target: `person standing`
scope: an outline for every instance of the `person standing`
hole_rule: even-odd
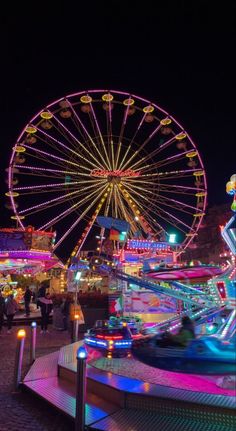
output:
[[[27,318],[30,314],[30,303],[32,295],[32,291],[30,289],[28,285],[26,288],[26,290],[24,295],[25,309],[25,315]]]
[[[40,306],[40,303],[39,298],[44,298],[46,295],[46,286],[43,284],[42,283],[38,291],[37,296],[37,302],[36,300],[37,310]]]
[[[12,324],[13,320],[15,314],[18,309],[18,305],[14,298],[14,296],[12,293],[7,299],[6,303],[5,304],[5,312],[7,319],[7,329],[8,327],[7,333],[11,333]]]
[[[50,295],[48,292],[45,297],[40,297],[38,298],[40,309],[41,307],[41,333],[49,332],[48,329],[48,325],[49,317],[53,307],[53,302],[50,297]]]
[[[68,294],[65,299],[64,297],[63,300],[61,307],[62,312],[63,316],[63,327],[64,331],[68,330],[69,324],[70,310],[70,306],[72,301]]]
[[[2,292],[0,289],[0,335],[2,330],[4,319],[5,303],[4,297],[2,296]]]

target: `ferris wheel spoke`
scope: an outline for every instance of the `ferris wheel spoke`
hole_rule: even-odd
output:
[[[168,223],[176,228],[185,234],[188,232],[192,232],[193,231],[192,226],[190,226],[180,220],[171,214],[166,211],[162,210],[163,209],[159,207],[159,211],[157,213],[159,217],[168,222]]]
[[[99,125],[95,112],[95,110],[93,108],[92,103],[88,104],[90,105],[91,110],[97,129],[100,138],[101,144],[102,142],[102,146],[106,159],[106,163],[105,163],[108,170],[112,170],[112,168],[108,155],[106,147],[104,141]],[[105,161],[105,158],[104,159]]]
[[[107,184],[103,189],[97,196],[93,201],[82,213],[75,221],[65,233],[55,245],[53,250],[55,251],[57,247],[61,244],[70,233],[77,225],[80,221],[87,213],[98,199],[99,199],[106,189],[107,188]]]
[[[68,193],[64,195],[47,201],[41,202],[41,203],[25,209],[20,211],[19,212],[20,215],[24,214],[28,215],[39,211],[42,210],[44,210],[48,208],[48,206],[52,206],[63,203],[69,196],[72,196],[79,192],[77,191],[73,191],[75,192]],[[33,213],[32,210],[35,210]]]
[[[91,183],[95,183],[97,185],[99,182],[99,180],[88,180],[86,181],[82,180],[84,181],[69,182],[57,183],[45,184],[29,186],[18,187],[14,187],[13,190],[14,191],[30,190],[43,189],[48,189],[56,187],[60,187],[62,186],[63,188],[69,186],[72,188],[74,188],[70,186],[77,186],[80,184],[84,184],[85,182],[89,184]],[[42,191],[46,191],[48,190],[44,190]]]
[[[95,121],[91,112],[88,113],[90,123],[92,128],[94,139],[96,141],[98,150],[103,152],[104,151],[102,145],[96,126]],[[110,169],[109,168],[105,159],[104,168]]]
[[[114,207],[115,213],[115,217],[118,218],[118,209],[117,194],[117,188],[115,184],[114,189],[114,205],[115,203]]]
[[[141,172],[144,173],[154,169],[158,169],[164,166],[171,164],[176,163],[176,162],[186,158],[186,154],[190,153],[187,150],[186,152],[180,153],[168,158],[157,162],[147,166],[146,168],[140,168]]]
[[[25,165],[17,165],[17,164],[13,167],[29,170],[34,170],[43,172],[52,173],[50,172],[60,173],[64,175],[74,175],[78,173],[77,171],[71,171],[55,169],[44,168],[31,166]]]
[[[159,201],[163,206],[167,206],[177,211],[191,215],[197,211],[198,211],[197,207],[194,207],[189,205],[183,204],[185,203],[178,201],[173,200],[175,199],[166,198],[168,197],[159,196],[158,202]]]
[[[90,169],[87,167],[83,165],[78,164],[66,159],[59,157],[47,152],[40,150],[35,147],[30,147],[26,145],[25,146],[25,147],[32,150],[38,154],[45,156],[49,156],[48,157],[59,161],[60,162],[64,162],[64,164],[67,164],[81,168],[90,172]],[[47,159],[48,162],[50,162],[50,159]]]
[[[77,112],[75,110],[71,103],[67,100],[70,106],[70,108],[74,114],[74,115],[78,121],[83,130],[85,134],[89,139],[93,147],[96,152],[97,156],[95,157],[99,157],[101,159],[102,163],[98,162],[101,168],[104,168],[104,164],[106,164],[106,163],[101,153],[97,147],[95,142],[91,136],[87,129],[83,123]]]
[[[53,218],[47,222],[47,223],[40,227],[41,230],[43,230],[50,227],[55,224],[55,222],[61,220],[73,212],[85,203],[91,200],[91,198],[92,198],[96,196],[98,191],[103,190],[104,190],[104,186],[97,188],[96,190],[91,192],[91,193],[86,195],[85,198],[74,204],[61,213],[56,217]]]
[[[109,211],[111,202],[112,194],[111,190],[109,194],[105,205],[104,216],[108,216]],[[105,229],[103,226],[100,230],[101,244],[102,244],[103,239],[105,231]]]
[[[90,160],[80,153],[67,145],[66,145],[59,140],[50,135],[38,127],[37,129],[45,136],[54,143],[58,145],[66,151],[68,151],[64,153],[62,151],[62,155],[63,154],[66,156],[69,154],[73,156],[73,160],[76,161],[77,158],[81,159],[92,166],[94,168],[99,168],[99,167],[98,163],[95,163]],[[55,146],[52,147],[55,148],[58,152],[58,148]],[[45,140],[42,140],[47,144],[49,143]]]
[[[127,161],[124,166],[123,164],[125,160],[126,156],[125,156],[122,162],[120,169],[122,168],[123,170],[133,159],[133,158],[138,156],[138,155],[145,147],[151,140],[156,134],[160,129],[161,128],[161,124],[159,124],[154,130],[143,143],[143,144],[139,146],[139,147],[135,152]],[[131,146],[131,144],[129,149],[130,151]]]
[[[152,178],[145,178],[144,180],[142,176],[138,177],[135,177],[135,181],[131,178],[125,178],[125,181],[127,184],[131,183],[131,184],[135,183],[137,185],[145,185],[152,187],[150,186],[155,186],[156,189],[157,185],[157,182],[153,181]],[[124,181],[124,180],[121,182],[122,184]]]
[[[131,230],[133,234],[138,230],[133,216],[132,215],[125,206],[123,201],[122,200],[122,196],[118,189],[117,199],[118,197],[118,207],[120,211],[120,218],[124,218],[129,223],[130,227]]]
[[[40,143],[44,143],[47,147],[49,147],[58,154],[58,153],[61,154],[66,157],[73,157],[73,161],[76,161],[76,158],[74,157],[76,152],[72,149],[64,144],[59,140],[55,138],[48,133],[47,133],[38,126],[37,127],[37,132],[39,133],[35,134],[35,136]],[[78,153],[77,158],[79,155]]]
[[[18,177],[19,175],[26,176],[32,176],[32,173],[35,177],[37,176],[41,178],[58,179],[62,179],[66,177],[64,176],[69,176],[73,177],[74,175],[78,176],[76,171],[66,171],[55,169],[42,168],[33,166],[25,165],[14,165],[15,168],[19,168],[22,170],[17,173]]]
[[[61,200],[53,201],[53,203],[51,199],[51,202],[50,200],[46,207],[45,206],[41,207],[39,207],[40,205],[35,209],[28,213],[27,216],[38,213],[39,212],[47,211],[49,207],[51,210],[52,208],[60,205],[64,205],[68,202],[69,203],[71,203],[71,199],[73,198],[79,199],[81,194],[82,197],[86,193],[72,192],[69,194],[71,195],[66,197]],[[85,196],[87,196],[86,194]],[[80,200],[81,202],[81,199]]]
[[[169,198],[165,196],[161,196],[160,193],[158,197],[158,202],[161,202],[162,204],[170,207],[185,213],[192,214],[193,212],[188,211],[183,208],[188,208],[194,210],[195,213],[198,210],[197,207],[194,207],[183,202],[178,201],[174,199]],[[127,186],[128,189],[137,192],[135,193],[139,193],[139,191],[147,193],[149,192],[151,196],[148,197],[148,201],[152,203],[155,207],[156,198],[153,198],[153,192],[152,190],[148,190],[141,187],[137,187],[136,185],[132,185],[132,187]],[[171,203],[166,203],[166,202],[170,202]]]
[[[175,216],[171,213],[166,210],[163,210],[159,205],[155,205],[157,206],[155,207],[159,209],[159,216],[161,212],[162,213],[163,213],[167,216],[168,216],[171,221],[172,224],[175,223],[174,225],[180,229],[182,228],[180,226],[187,228],[187,231],[191,231],[192,229],[192,227]],[[186,232],[186,230],[182,230],[185,232]]]
[[[123,180],[123,184],[128,188],[126,189],[133,190],[137,189],[137,194],[140,191],[145,193],[149,193],[149,194],[153,195],[153,190],[148,190],[148,189],[137,185],[132,183],[128,183],[124,181]]]
[[[49,163],[52,165],[63,168],[65,165],[65,163],[62,163],[60,160],[59,162],[57,161],[48,159],[48,156],[45,155],[41,153],[41,154],[35,151],[37,151],[34,147],[35,153],[34,155],[32,152],[25,151],[27,152],[23,153],[29,158],[33,160],[30,160],[32,163],[34,158],[35,159],[37,160],[37,163],[42,163],[42,165],[48,165]],[[26,145],[25,148],[27,148]]]
[[[166,213],[169,217],[170,218],[176,222],[181,224],[182,225],[183,225],[189,229],[191,229],[191,226],[187,225],[186,223],[182,221],[178,218],[174,216],[174,215],[166,211],[165,210],[165,215]],[[155,208],[159,210],[159,211],[163,211],[159,206],[157,203],[153,202],[152,205],[152,209]],[[145,196],[146,195],[140,195],[142,198],[143,199],[150,205],[150,198]],[[137,195],[139,195],[140,194],[131,188],[133,193]]]
[[[59,120],[55,114],[54,113],[54,118],[57,122],[72,138],[85,152],[91,157],[92,157],[95,162],[103,169],[103,166],[101,164],[91,152],[92,151],[89,151],[83,143],[79,141],[77,137],[75,137],[73,133]]]
[[[131,228],[133,224],[132,221],[132,216],[131,218],[127,208],[125,206],[123,201],[122,200],[122,196],[118,188],[117,190],[117,208],[119,215],[120,218],[126,220],[130,224]]]
[[[108,104],[108,110],[106,110],[106,115],[107,131],[107,135],[109,140],[108,143],[109,144],[111,143],[112,135],[112,111],[111,102],[109,99]]]
[[[151,178],[155,177],[159,177],[159,180],[166,179],[170,180],[171,179],[178,179],[184,177],[193,177],[193,176],[196,171],[196,169],[183,169],[181,170],[172,171],[160,172],[155,172],[147,174],[142,174],[142,177],[151,177]]]
[[[120,154],[122,144],[119,138],[117,151],[115,157],[115,165],[114,169],[117,170],[118,166],[118,165]]]
[[[142,214],[144,214],[146,219],[147,219],[147,215],[148,213],[140,202],[140,197],[142,197],[142,195],[134,190],[132,190],[133,194],[129,191],[129,199],[126,200],[126,202],[133,213],[134,213],[133,206],[134,203],[135,205],[135,206],[141,210],[142,210]],[[139,221],[143,229],[143,221],[141,217],[140,221]],[[155,231],[156,231],[156,227],[154,228],[151,229]],[[136,198],[135,196],[137,196],[137,200]],[[146,200],[149,201],[149,199]],[[124,193],[125,195],[125,190]],[[149,204],[150,206],[150,201]],[[124,199],[124,196],[123,197]]]
[[[151,152],[145,157],[145,161],[147,161],[152,158],[172,144],[175,140],[175,136],[174,136],[166,142]],[[129,159],[128,163],[127,163],[124,165],[129,167],[129,169],[133,169],[139,165],[143,162],[144,158],[141,158],[141,159],[134,163],[133,165],[129,166],[128,166],[131,160]],[[135,154],[133,156],[136,156],[138,152],[135,152]],[[132,157],[133,160],[134,157]]]
[[[125,110],[122,123],[118,140],[118,147],[117,152],[115,156],[115,167],[114,169],[116,170],[118,166],[119,159],[122,142],[125,128],[126,123],[128,114],[129,106],[130,105],[127,105]],[[121,170],[121,165],[120,168]]]
[[[29,211],[31,211],[34,209],[38,211],[38,210],[43,209],[47,209],[49,205],[50,206],[58,205],[65,202],[66,199],[70,199],[71,197],[72,196],[79,195],[83,192],[86,193],[89,188],[95,187],[97,187],[93,185],[91,186],[86,186],[85,188],[71,192],[67,193],[63,195],[47,201],[41,202],[40,204],[36,205],[33,206],[24,210],[19,211],[19,214],[25,214]]]
[[[159,198],[160,200],[165,199],[163,200],[168,200],[168,202],[172,202],[174,206],[175,205],[180,206],[180,208],[187,208],[191,209],[195,212],[199,210],[198,209],[197,206],[193,206],[185,203],[186,202],[175,200],[177,199],[168,198],[170,197],[163,196],[160,194],[159,193]]]
[[[185,186],[179,185],[180,186],[170,184],[166,184],[160,183],[159,188],[159,190],[164,192],[167,193],[172,193],[179,194],[196,196],[196,193],[206,193],[206,190],[204,189],[199,189],[196,187]]]

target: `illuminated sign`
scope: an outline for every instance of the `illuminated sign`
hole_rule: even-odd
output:
[[[164,242],[160,242],[145,240],[128,240],[127,247],[129,249],[146,249],[165,250],[171,250],[171,249],[170,245]]]
[[[55,236],[55,232],[35,231],[32,226],[28,226],[25,230],[10,228],[4,228],[0,229],[0,250],[4,251],[6,250],[11,251],[30,250],[30,249],[46,251],[51,251]]]
[[[116,170],[112,171],[106,170],[99,170],[96,169],[92,170],[90,175],[94,177],[136,177],[140,176],[140,172],[137,172],[130,169],[124,170]]]

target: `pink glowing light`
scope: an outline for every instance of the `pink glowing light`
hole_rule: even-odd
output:
[[[124,170],[116,170],[112,171],[108,170],[99,170],[93,169],[95,170],[91,171],[91,176],[94,177],[136,177],[140,176],[140,172],[134,171],[130,169]]]

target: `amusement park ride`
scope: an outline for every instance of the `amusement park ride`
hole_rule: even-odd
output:
[[[235,268],[229,264],[225,272],[213,265],[184,266],[180,261],[183,251],[193,244],[205,214],[207,191],[205,171],[200,155],[190,136],[172,116],[154,103],[132,94],[113,90],[91,90],[69,95],[48,105],[32,118],[19,136],[13,149],[8,170],[8,207],[13,210],[19,232],[27,232],[28,220],[41,231],[53,237],[52,252],[67,255],[67,267],[76,273],[79,268],[107,275],[121,283],[124,296],[128,290],[144,290],[173,299],[182,305],[171,317],[146,328],[146,334],[156,331],[175,331],[180,325],[180,318],[186,312],[199,324],[206,325],[207,321],[217,318],[221,321],[223,308],[226,319],[215,335],[194,340],[186,350],[174,356],[160,354],[160,348],[154,347],[152,338],[133,346],[133,352],[140,360],[158,367],[168,364],[176,369],[194,372],[195,358],[202,368],[202,363],[215,364],[219,372],[235,371],[235,353],[232,347],[235,341]],[[234,257],[235,253],[235,214],[221,232]],[[82,250],[86,240],[91,242],[96,234],[99,239],[95,253],[86,261],[81,258]],[[236,174],[227,185],[227,191],[235,197],[231,210],[236,211]],[[93,332],[104,343],[100,329]],[[203,289],[199,283],[200,279],[206,281]],[[115,336],[111,336],[103,339],[113,341]],[[128,336],[130,346],[132,337]],[[90,335],[91,345],[94,339]],[[210,371],[207,365],[205,371]]]

